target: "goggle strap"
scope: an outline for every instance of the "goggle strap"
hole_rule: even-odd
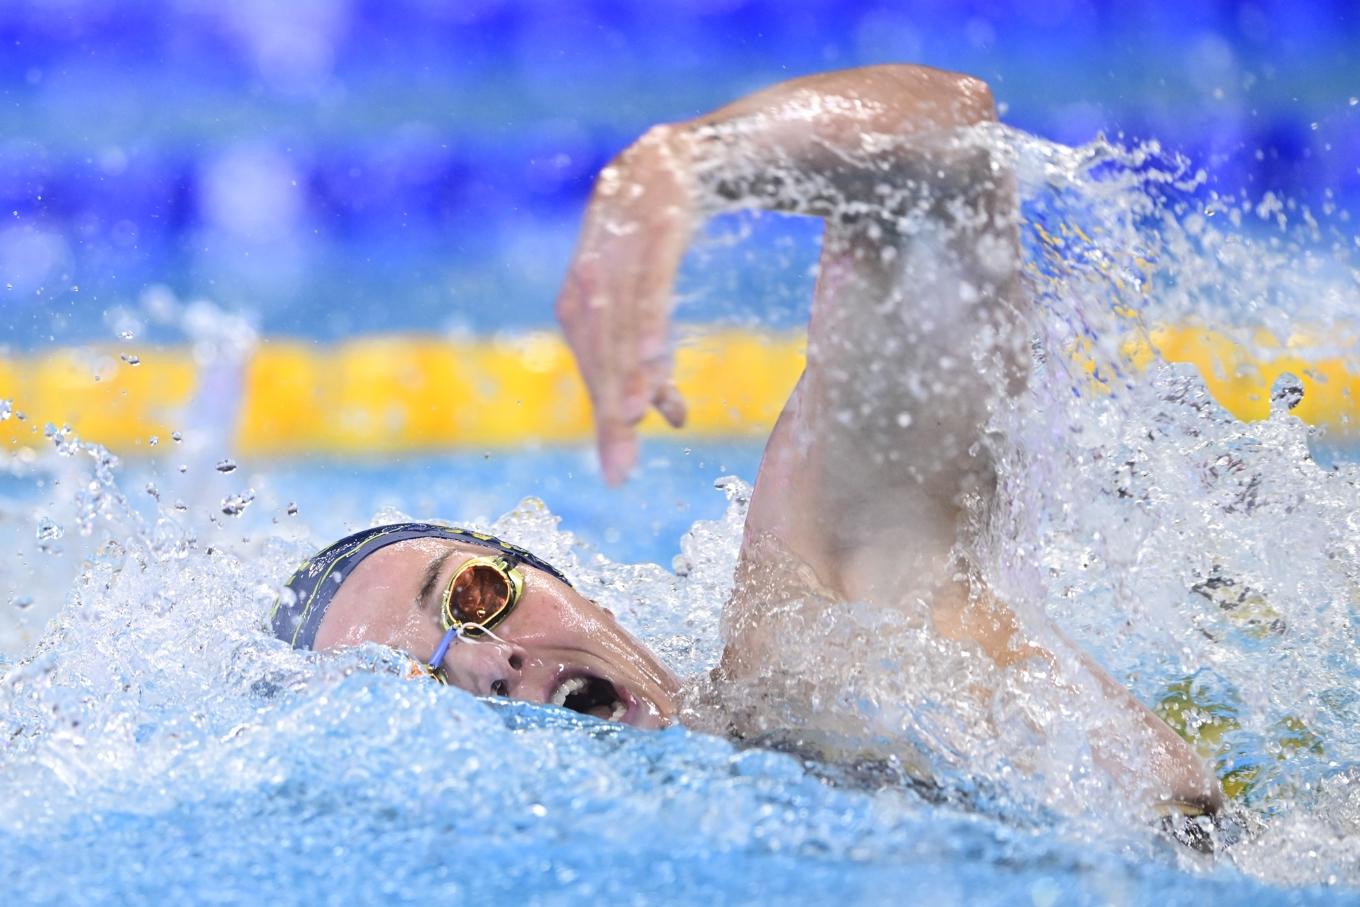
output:
[[[430,660],[429,667],[432,672],[440,669],[450,647],[459,635],[461,631],[461,626],[456,626],[449,629],[444,636],[435,651]]]

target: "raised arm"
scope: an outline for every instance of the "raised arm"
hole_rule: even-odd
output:
[[[1023,388],[1028,350],[1015,201],[1010,176],[971,131],[995,119],[990,93],[977,79],[919,67],[889,66],[827,74],[781,84],[693,121],[655,128],[602,171],[558,309],[595,403],[603,467],[610,481],[622,480],[635,459],[634,425],[652,405],[678,426],[685,410],[671,383],[666,334],[674,275],[694,227],[709,213],[740,207],[760,207],[821,217],[827,225],[808,339],[807,368],[768,442],[749,511],[737,588],[725,616],[726,652],[718,675],[728,687],[747,687],[799,670],[788,643],[834,615],[800,612],[796,630],[777,625],[788,601],[864,602],[925,619],[939,636],[985,654],[1000,681],[1045,685],[1062,700],[1066,723],[1085,721],[1096,761],[1153,798],[1216,803],[1219,790],[1189,748],[1036,611],[1020,615],[983,585],[967,555],[994,502],[995,476],[986,425],[992,411]],[[805,710],[810,729],[833,732],[844,715],[815,712],[835,691],[811,692]],[[836,678],[810,677],[798,689],[844,683],[854,672]],[[994,693],[960,685],[955,694],[988,700]]]
[[[666,330],[676,269],[695,224],[711,212],[740,207],[762,207],[817,216],[826,220],[821,271],[809,334],[808,368],[767,446],[748,522],[746,559],[754,558],[761,539],[773,540],[808,566],[840,600],[939,596],[957,534],[962,495],[972,488],[989,494],[990,464],[981,435],[989,405],[1001,393],[1018,389],[1025,338],[1014,303],[1018,255],[1009,182],[977,144],[960,142],[960,130],[994,120],[994,106],[985,84],[970,77],[915,66],[887,66],[825,74],[776,85],[693,121],[654,128],[602,171],[558,308],[594,400],[602,462],[609,480],[621,480],[635,457],[634,425],[653,404],[675,425],[683,418],[683,405],[671,384]]]
[[[674,426],[683,423],[685,409],[671,382],[667,330],[677,269],[694,229],[708,216],[726,210],[757,207],[838,219],[908,211],[921,200],[919,190],[933,179],[930,151],[956,127],[993,118],[991,96],[977,79],[916,66],[882,66],[812,76],[776,85],[695,120],[654,127],[601,171],[588,207],[578,247],[559,296],[557,312],[575,352],[594,404],[601,461],[607,480],[616,483],[625,478],[636,457],[635,425],[652,405]],[[902,179],[914,169],[922,179]]]

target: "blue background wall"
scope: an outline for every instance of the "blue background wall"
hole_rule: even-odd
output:
[[[1360,19],[1349,2],[1086,0],[932,0],[897,4],[862,0],[307,0],[171,0],[121,4],[102,0],[5,0],[0,10],[0,339],[15,348],[114,337],[109,308],[134,306],[151,283],[253,312],[262,331],[330,339],[365,331],[490,329],[546,323],[593,171],[650,123],[691,116],[755,87],[816,70],[887,61],[915,61],[976,73],[991,81],[1009,122],[1061,142],[1085,142],[1099,132],[1160,139],[1210,169],[1220,190],[1279,191],[1316,204],[1330,191],[1344,210],[1360,208]],[[691,319],[738,315],[761,304],[739,292],[690,307]]]

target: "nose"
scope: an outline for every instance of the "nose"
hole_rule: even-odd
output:
[[[520,684],[526,654],[522,647],[496,639],[466,639],[451,650],[447,660],[454,662],[452,674],[458,686],[477,695],[486,696],[514,696]]]

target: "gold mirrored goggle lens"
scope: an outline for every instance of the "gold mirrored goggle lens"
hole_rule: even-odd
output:
[[[445,630],[472,624],[463,631],[469,635],[475,635],[503,619],[516,604],[523,592],[523,578],[521,572],[499,557],[481,557],[468,560],[453,575],[442,599],[442,616]]]

